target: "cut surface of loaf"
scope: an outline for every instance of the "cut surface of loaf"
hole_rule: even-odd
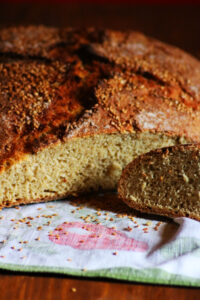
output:
[[[124,32],[93,29],[53,28],[28,26],[30,27],[7,28],[0,30],[0,207],[10,206],[18,204],[49,200],[100,189],[115,189],[123,168],[137,156],[153,149],[183,143],[200,142],[199,134],[200,124],[200,65],[199,61],[182,51],[136,32]]]
[[[119,195],[130,207],[147,213],[164,215],[170,217],[188,217],[200,220],[200,144],[190,144],[188,145],[181,145],[154,150],[138,157],[124,169],[119,182],[118,189]]]

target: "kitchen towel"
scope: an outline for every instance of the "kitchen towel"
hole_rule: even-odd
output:
[[[187,218],[176,218],[172,220],[155,216],[140,214],[129,208],[118,199],[116,194],[104,193],[78,197],[74,199],[27,205],[11,208],[5,208],[0,211],[0,268],[13,271],[34,272],[45,272],[67,274],[77,276],[109,278],[116,279],[150,283],[189,286],[200,286],[200,222]]]

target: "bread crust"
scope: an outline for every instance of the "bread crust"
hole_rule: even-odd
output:
[[[66,198],[70,194],[66,193],[62,195],[56,195],[56,198],[55,195],[51,197],[47,196],[42,198],[38,198],[32,199],[34,198],[28,199],[19,199],[15,200],[15,198],[12,202],[8,201],[3,201],[1,206],[0,204],[0,210],[4,208],[7,208],[15,206],[30,204],[37,203],[46,202],[56,200],[61,200]],[[74,195],[70,195],[71,197]]]
[[[179,211],[180,212],[175,212],[172,210],[159,208],[155,206],[151,206],[151,208],[144,206],[146,205],[142,205],[136,204],[138,205],[132,205],[132,202],[127,200],[123,198],[122,200],[130,207],[143,213],[147,213],[149,214],[165,216],[171,218],[182,217],[186,217],[198,220],[199,221],[200,221],[200,217],[197,215],[193,213],[187,214],[187,216],[183,213]]]
[[[200,142],[199,132],[200,124],[200,62],[191,56],[178,49],[136,32],[122,32],[90,28],[82,30],[69,28],[64,29],[28,26],[30,27],[7,28],[0,31],[0,171],[23,158],[26,153],[35,153],[52,144],[63,142],[76,137],[83,137],[105,133],[142,132],[146,131],[174,136],[179,138],[183,137],[192,142]]]

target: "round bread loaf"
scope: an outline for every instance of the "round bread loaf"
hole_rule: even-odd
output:
[[[131,207],[141,211],[153,214],[158,214],[170,217],[188,217],[200,220],[200,144],[191,144],[187,145],[181,145],[153,150],[138,157],[125,168],[120,179],[118,188],[119,196]]]
[[[30,27],[7,28],[0,30],[0,207],[56,199],[100,189],[111,189],[116,188],[122,169],[137,156],[157,148],[183,143],[200,142],[200,62],[181,50],[135,32],[120,32],[108,30],[99,30],[91,28],[81,30],[69,28],[62,29],[30,26]]]

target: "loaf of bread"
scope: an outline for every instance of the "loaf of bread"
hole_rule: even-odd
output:
[[[0,207],[50,200],[101,189],[107,190],[116,188],[122,169],[137,156],[157,148],[200,141],[200,62],[181,50],[135,32],[120,32],[108,30],[62,28],[30,27],[7,28],[0,30]]]
[[[120,196],[129,206],[142,212],[145,212],[153,214],[158,214],[170,217],[188,217],[200,220],[200,144],[189,144],[187,145],[180,145],[153,150],[138,157],[124,169],[119,182],[118,191]]]

